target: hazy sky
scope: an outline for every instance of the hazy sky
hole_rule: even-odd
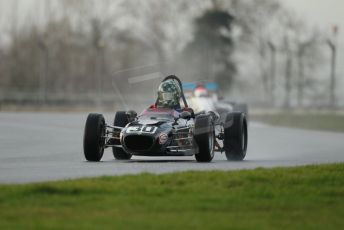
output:
[[[339,29],[338,39],[342,45],[344,42],[344,0],[279,0],[281,3],[295,11],[299,17],[303,18],[311,27],[316,27],[326,34],[326,32],[331,33],[333,25],[338,25]]]
[[[344,0],[278,0],[284,5],[294,10],[297,14],[297,15],[306,20],[311,27],[313,26],[319,29],[324,32],[330,32],[333,25],[336,24],[340,27],[340,33],[339,35],[344,44]],[[3,10],[8,11],[8,7],[11,0],[0,0],[0,12],[4,14]],[[25,8],[29,5],[35,4],[36,0],[21,0],[21,7]]]

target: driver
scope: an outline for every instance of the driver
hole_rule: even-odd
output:
[[[209,97],[209,94],[207,89],[202,85],[201,85],[197,87],[194,92],[195,97]]]
[[[158,98],[156,103],[156,107],[159,108],[167,108],[171,109],[180,110],[181,108],[180,103],[181,93],[181,89],[178,82],[177,81],[172,79],[169,79],[160,83],[158,90]]]

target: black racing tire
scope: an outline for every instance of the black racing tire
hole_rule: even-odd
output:
[[[83,144],[84,154],[87,161],[97,162],[101,160],[102,157],[104,152],[105,142],[105,120],[103,116],[104,115],[92,113],[88,115],[85,126]]]
[[[128,117],[125,111],[118,111],[115,116],[113,125],[115,126],[124,127],[129,123]],[[130,160],[133,154],[127,153],[122,149],[124,148],[116,147],[112,147],[113,155],[115,159],[120,160]],[[116,145],[120,145],[120,140],[114,140],[114,144]]]
[[[195,118],[194,138],[196,143],[198,147],[198,153],[194,155],[196,156],[195,157],[198,162],[211,162],[214,156],[214,152],[215,134],[213,121],[210,115],[206,114],[208,115],[200,115]]]
[[[247,122],[245,114],[240,112],[235,112],[227,114],[226,120],[224,126],[224,148],[227,160],[234,161],[241,161],[245,158],[247,150],[248,137],[247,126]]]

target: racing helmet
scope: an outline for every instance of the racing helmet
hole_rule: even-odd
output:
[[[179,108],[180,106],[181,89],[178,82],[172,79],[170,79],[163,81],[159,86],[158,90],[158,94],[157,107],[168,108]]]
[[[195,97],[208,97],[209,95],[208,90],[206,88],[202,87],[199,87],[195,89],[194,93]]]

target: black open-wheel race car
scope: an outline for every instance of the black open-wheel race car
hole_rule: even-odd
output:
[[[243,160],[246,154],[248,139],[246,115],[241,112],[231,112],[221,117],[216,111],[203,111],[198,113],[194,113],[193,109],[189,108],[183,92],[181,82],[178,77],[172,75],[165,78],[162,82],[170,80],[176,81],[181,90],[180,99],[185,107],[175,108],[163,108],[156,106],[157,102],[152,106],[146,109],[139,115],[134,111],[117,111],[112,125],[107,124],[102,114],[92,113],[88,115],[85,126],[83,144],[84,154],[87,161],[101,161],[105,149],[111,147],[115,159],[120,160],[129,160],[133,155],[142,156],[194,156],[198,162],[208,162],[212,161],[215,152],[224,152],[228,160],[239,161]]]

